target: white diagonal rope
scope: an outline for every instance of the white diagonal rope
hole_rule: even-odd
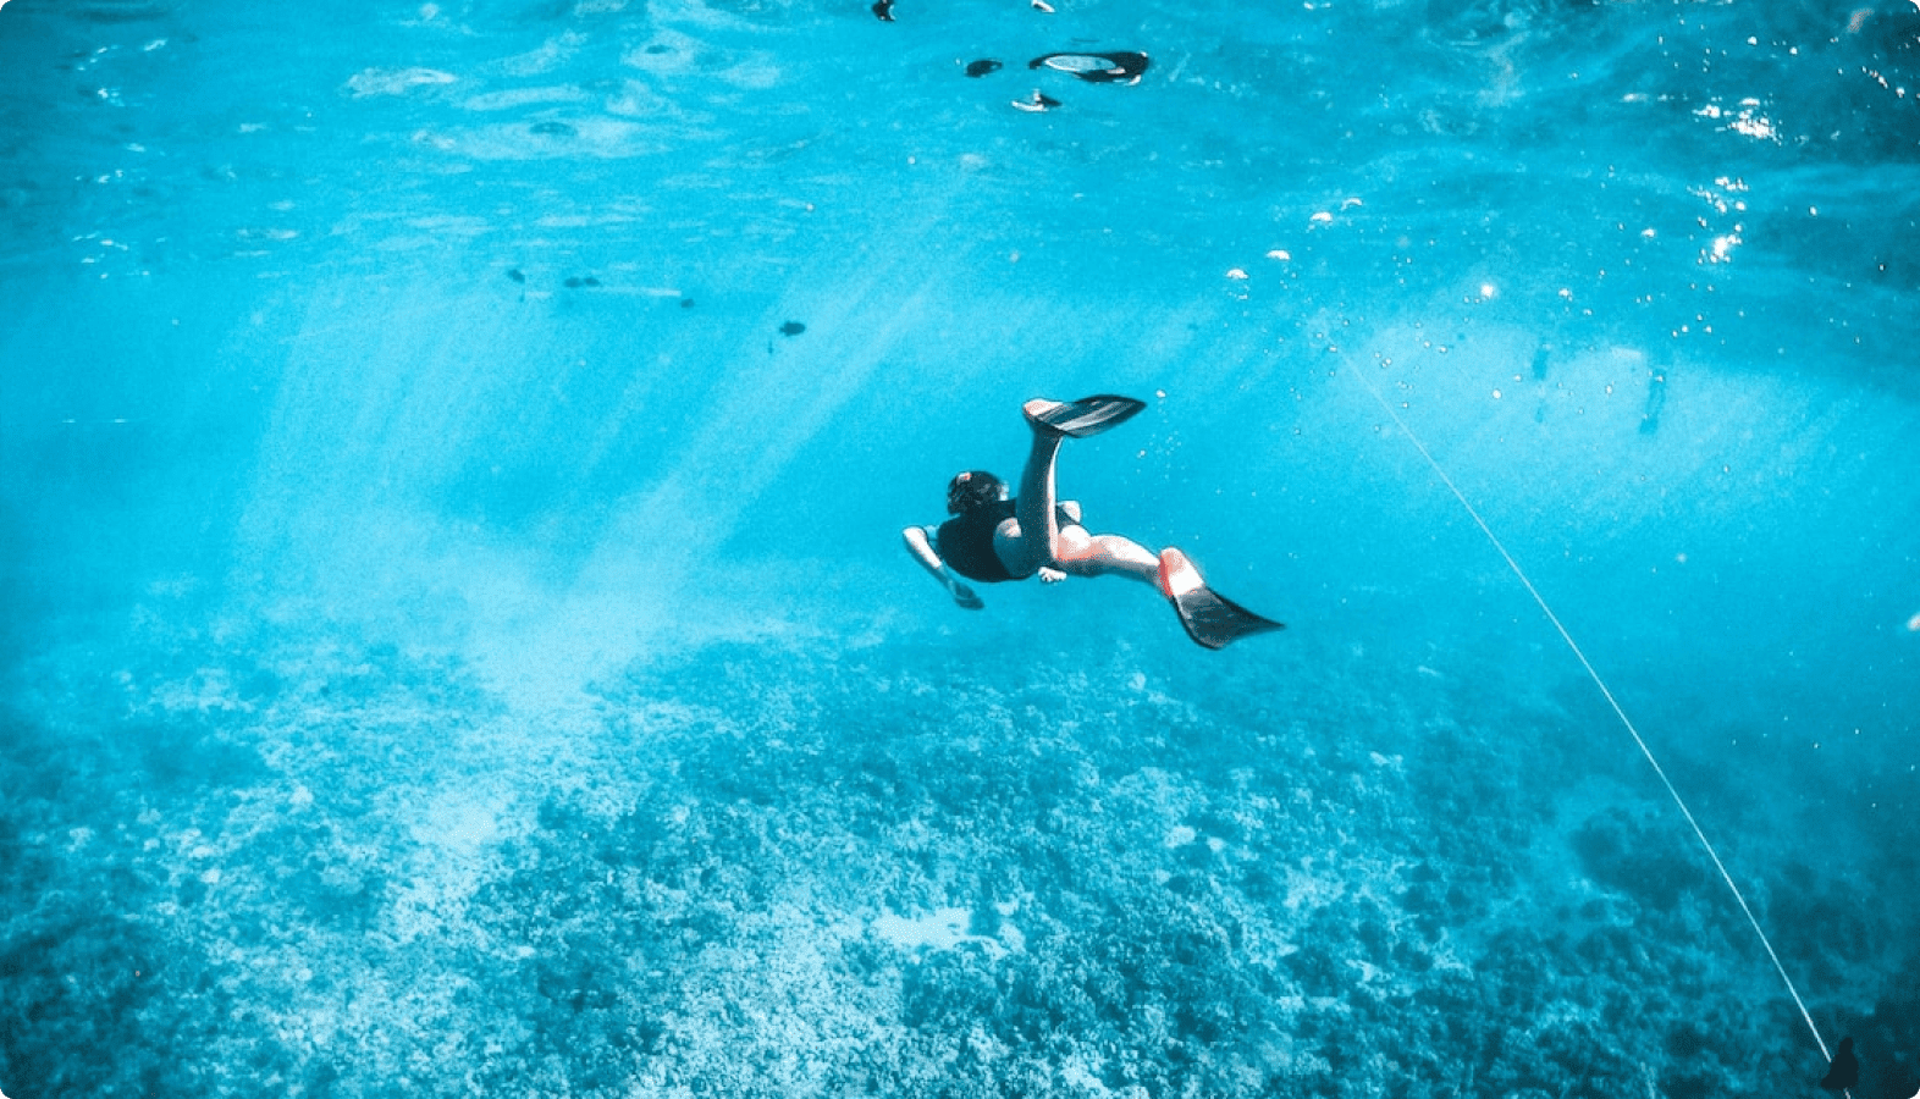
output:
[[[1431,469],[1476,524],[1543,613],[1605,699],[1675,803],[1755,933],[1825,1058],[1831,1063],[1831,1053],[1795,985],[1745,897],[1681,795],[1630,718],[1575,639],[1509,551],[1417,435],[1358,367],[1342,371],[1356,378],[1428,464]]]

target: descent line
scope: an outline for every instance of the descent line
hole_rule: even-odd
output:
[[[1825,1059],[1832,1060],[1828,1047],[1782,962],[1748,902],[1685,801],[1618,700],[1564,624],[1495,533],[1416,434],[1357,367],[1344,371],[1358,380],[1372,398],[1391,419],[1476,524],[1543,613],[1605,699],[1675,803],[1758,938]]]

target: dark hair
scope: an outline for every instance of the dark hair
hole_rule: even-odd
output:
[[[986,471],[967,471],[956,475],[949,483],[947,495],[947,512],[959,516],[982,506],[997,502],[1003,498],[1005,485],[998,477]]]

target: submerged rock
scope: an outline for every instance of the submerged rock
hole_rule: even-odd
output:
[[[1859,1080],[1859,1063],[1853,1051],[1853,1038],[1847,1037],[1841,1040],[1837,1051],[1831,1060],[1828,1072],[1820,1082],[1820,1087],[1827,1090],[1837,1091],[1855,1087]]]

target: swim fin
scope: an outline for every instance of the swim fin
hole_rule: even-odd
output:
[[[1145,403],[1136,399],[1110,394],[1100,394],[1056,405],[1039,413],[1027,412],[1027,418],[1034,424],[1073,438],[1084,438],[1099,434],[1119,425],[1145,409]]]
[[[1195,642],[1210,649],[1218,650],[1238,639],[1259,633],[1285,629],[1285,624],[1263,617],[1240,606],[1206,586],[1198,571],[1182,551],[1169,547],[1161,552],[1159,578],[1162,591],[1172,603],[1186,631]]]

